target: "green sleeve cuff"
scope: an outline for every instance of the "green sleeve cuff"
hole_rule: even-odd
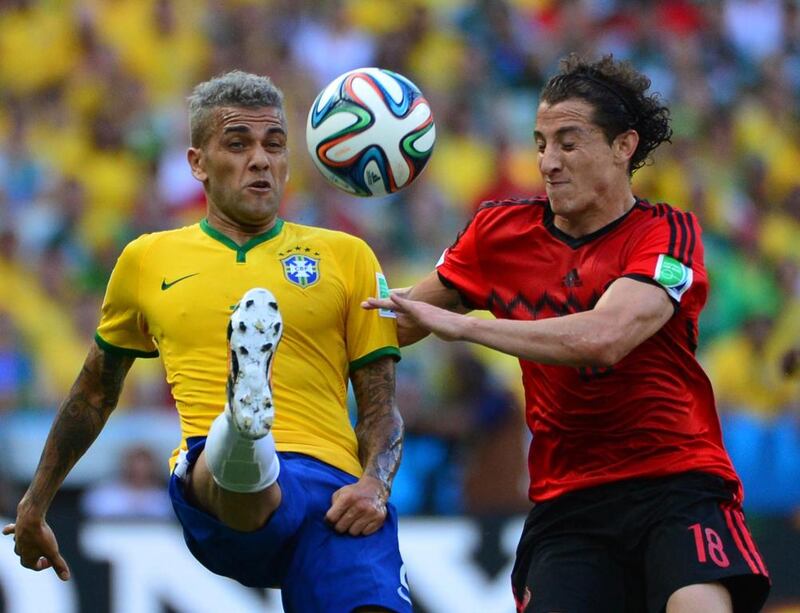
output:
[[[391,346],[375,350],[350,363],[349,368],[350,373],[351,373],[376,360],[380,358],[388,356],[392,357],[398,362],[401,358],[401,354],[399,348]]]
[[[95,336],[95,341],[100,348],[109,353],[138,358],[154,358],[159,356],[158,350],[150,352],[119,347],[111,344],[106,341],[96,331]]]

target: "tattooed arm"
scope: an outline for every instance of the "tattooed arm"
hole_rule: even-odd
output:
[[[367,535],[375,532],[382,526],[386,516],[386,504],[391,488],[392,481],[399,465],[402,450],[403,422],[395,404],[395,362],[391,357],[385,357],[368,364],[354,372],[351,377],[357,402],[359,418],[355,430],[359,445],[359,454],[364,473],[357,483],[344,487],[334,493],[331,507],[326,517],[337,531],[354,535]]]
[[[13,534],[15,539],[15,553],[20,556],[22,565],[37,571],[52,567],[63,581],[69,579],[69,568],[59,553],[57,542],[45,519],[46,513],[58,489],[73,466],[87,450],[103,428],[108,417],[117,404],[125,377],[135,358],[108,353],[93,344],[78,376],[67,397],[57,412],[31,484],[17,507],[17,522],[4,527],[3,534]]]

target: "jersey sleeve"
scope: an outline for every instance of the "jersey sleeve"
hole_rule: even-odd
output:
[[[479,258],[478,249],[478,234],[480,222],[480,210],[460,235],[452,246],[445,250],[436,266],[436,270],[444,284],[452,287],[458,291],[465,306],[476,308],[485,308],[485,288],[486,284]]]
[[[158,350],[152,338],[147,332],[146,320],[140,309],[139,293],[141,260],[146,248],[145,237],[140,237],[127,245],[119,257],[111,275],[106,291],[101,311],[101,318],[94,338],[99,346],[107,351],[121,353],[137,357],[158,357]]]
[[[664,289],[676,307],[684,301],[685,296],[704,292],[707,284],[703,261],[700,226],[692,214],[673,209],[661,217],[656,218],[643,232],[630,251],[621,276],[627,277],[654,284]]]
[[[369,297],[389,297],[389,287],[376,257],[368,245],[359,239],[355,240],[350,293],[346,310],[346,341],[348,358],[351,372],[380,357],[389,356],[399,360],[400,355],[395,314],[391,311],[379,310],[367,310],[361,307],[361,303]]]

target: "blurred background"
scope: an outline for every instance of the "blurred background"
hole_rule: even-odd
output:
[[[54,411],[74,380],[92,339],[107,278],[123,245],[141,233],[191,224],[204,217],[204,197],[185,160],[188,137],[185,99],[195,83],[234,67],[271,76],[286,94],[291,142],[291,179],[281,214],[286,219],[348,231],[366,239],[377,252],[391,285],[399,288],[428,273],[482,200],[542,193],[532,135],[538,91],[564,54],[575,51],[627,58],[647,74],[672,111],[674,136],[634,178],[635,194],[693,211],[702,222],[712,294],[701,319],[699,355],[714,384],[727,447],[745,484],[745,510],[774,580],[769,612],[800,611],[800,290],[800,3],[796,0],[405,0],[0,0],[0,517],[11,518],[35,466]],[[527,442],[517,362],[467,346],[430,341],[405,351],[398,373],[398,397],[407,425],[405,454],[392,497],[401,512],[401,543],[418,612],[513,611],[508,576],[521,519],[527,510],[525,459]],[[10,539],[0,541],[0,611],[281,611],[275,594],[243,589],[200,568],[183,548],[165,491],[168,452],[180,441],[173,403],[158,360],[139,360],[134,366],[118,410],[91,452],[78,464],[49,514],[76,579],[68,584],[19,568]],[[380,65],[414,80],[432,105],[437,126],[436,150],[423,175],[410,189],[387,199],[363,200],[347,196],[328,185],[312,166],[303,141],[307,110],[321,88],[346,69]]]

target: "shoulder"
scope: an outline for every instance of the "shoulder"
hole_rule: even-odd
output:
[[[638,200],[632,212],[633,223],[629,227],[629,233],[636,237],[634,243],[640,245],[658,245],[664,254],[674,258],[691,267],[694,263],[701,264],[703,259],[702,229],[696,215],[666,203],[660,202],[653,204],[645,200]]]
[[[638,223],[655,226],[663,226],[667,228],[674,228],[676,232],[697,232],[701,230],[699,221],[695,215],[676,206],[663,202],[650,203],[646,200],[637,198],[637,201],[632,212],[637,219]]]
[[[515,198],[489,201],[482,202],[475,213],[459,236],[469,230],[473,232],[478,231],[485,232],[493,230],[509,229],[512,225],[518,227],[522,224],[526,226],[539,224],[543,223],[550,208],[549,201],[545,196],[522,199]]]
[[[542,214],[549,206],[549,200],[545,195],[531,198],[514,198],[488,201],[482,202],[476,211],[476,216],[481,215],[510,215],[522,213],[525,214],[537,213]]]
[[[201,237],[198,223],[193,225],[180,228],[142,234],[125,245],[120,255],[120,259],[133,259],[140,260],[146,257],[155,246],[169,248],[170,245],[183,245],[186,241]]]
[[[368,244],[361,238],[353,235],[346,232],[291,222],[285,222],[284,227],[288,233],[299,240],[327,245],[334,249],[349,249],[354,250],[365,249],[369,249]]]
[[[470,223],[476,222],[481,228],[490,227],[494,222],[500,227],[512,220],[516,223],[535,224],[543,223],[550,209],[550,203],[546,196],[521,199],[514,198],[483,202],[478,208]]]
[[[203,233],[200,231],[199,224],[195,224],[189,226],[173,229],[144,233],[129,242],[126,248],[141,249],[145,249],[156,244],[168,244],[172,242],[176,242],[188,240],[201,237]]]

